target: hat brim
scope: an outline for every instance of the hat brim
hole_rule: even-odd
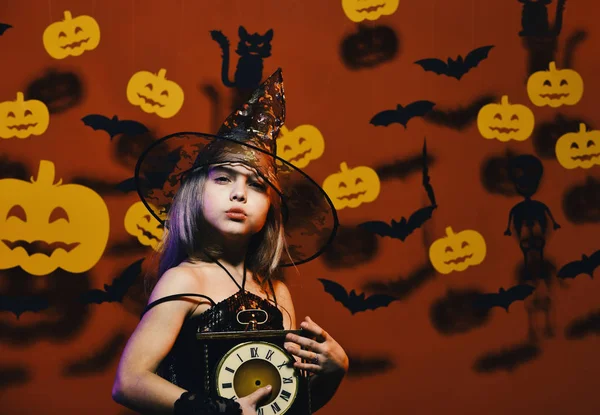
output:
[[[280,157],[254,145],[223,136],[197,132],[178,132],[164,137],[155,141],[142,152],[135,167],[135,184],[140,199],[149,211],[160,223],[165,224],[172,201],[180,186],[183,178],[197,167],[198,154],[209,144],[221,140],[233,154],[229,159],[220,159],[217,163],[243,163],[255,168],[260,166],[252,163],[252,154],[260,154],[274,162],[277,185],[271,183],[269,174],[261,174],[262,179],[275,189],[281,198],[283,215],[285,219],[284,230],[290,258],[283,254],[279,265],[283,267],[302,264],[310,261],[322,254],[335,237],[339,223],[336,210],[331,200],[321,186],[299,168]],[[209,161],[202,165],[217,164]],[[237,156],[234,149],[239,149]]]

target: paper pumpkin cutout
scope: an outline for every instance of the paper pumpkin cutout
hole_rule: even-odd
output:
[[[160,69],[157,75],[147,71],[140,71],[134,74],[129,81],[126,89],[128,101],[133,105],[138,106],[144,111],[148,113],[154,113],[163,118],[169,118],[174,116],[181,109],[184,99],[184,93],[181,87],[176,83],[165,78],[166,69]]]
[[[480,264],[484,259],[486,255],[486,244],[482,235],[478,232],[474,230],[464,230],[455,234],[451,227],[446,227],[446,236],[437,240],[430,246],[429,253],[430,260],[434,268],[442,274],[448,274],[454,271],[463,271],[471,266]]]
[[[354,208],[359,206],[363,203],[373,202],[378,196],[380,192],[380,181],[376,171],[369,167],[365,166],[361,166],[349,169],[346,163],[343,161],[340,165],[340,172],[329,175],[325,180],[322,187],[331,199],[334,206],[337,210],[347,207]]]
[[[14,101],[7,101],[0,103],[0,137],[6,139],[14,137],[23,139],[33,135],[41,135],[48,129],[50,116],[47,106],[42,102],[38,100],[24,100],[24,96],[22,92],[17,92],[17,99]]]
[[[502,142],[511,141],[509,140],[523,141],[530,137],[534,129],[535,120],[533,112],[525,105],[509,103],[508,96],[502,96],[500,104],[494,103],[488,104],[482,107],[479,112],[477,118],[477,124],[480,134],[487,139],[496,139]]]
[[[64,21],[54,22],[46,28],[43,34],[43,43],[46,50],[50,56],[56,59],[63,59],[69,56],[79,56],[86,51],[93,50],[99,45],[100,39],[100,28],[95,19],[90,16],[83,15],[73,18],[70,11],[64,11]]]
[[[124,220],[124,225],[127,232],[131,235],[136,236],[138,240],[142,245],[151,247],[156,251],[163,235],[164,229],[163,225],[151,214],[143,203],[140,201],[133,204],[127,211]]]
[[[324,154],[325,141],[320,131],[316,127],[306,124],[297,127],[292,130],[288,130],[285,126],[281,127],[279,135],[277,139],[277,155],[287,161],[299,168],[304,168],[313,160],[320,158]]]
[[[549,106],[555,108],[564,105],[574,105],[578,103],[583,96],[584,85],[582,77],[575,71],[571,69],[557,69],[554,60],[549,65],[549,70],[535,72],[528,78],[527,87],[528,96],[533,104],[540,107],[545,106]]]
[[[580,131],[576,132],[567,133],[560,137],[555,146],[555,151],[558,162],[566,169],[573,169],[578,167],[588,169],[595,165],[600,165],[600,130],[594,130],[586,131],[586,127],[584,123],[580,123]]]
[[[399,0],[342,0],[342,7],[347,17],[354,22],[360,22],[366,19],[371,21],[379,19],[382,15],[392,15],[397,9],[399,4]]]
[[[109,213],[105,201],[92,189],[76,184],[62,184],[62,178],[55,183],[55,167],[51,161],[41,160],[37,180],[32,177],[30,182],[16,179],[0,179],[0,193],[8,196],[0,200],[0,269],[8,269],[18,266],[32,275],[47,275],[60,268],[72,273],[81,273],[89,270],[98,262],[104,251],[109,237]]]

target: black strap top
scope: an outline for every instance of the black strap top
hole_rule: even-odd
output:
[[[283,330],[283,316],[277,305],[273,285],[269,279],[269,285],[274,297],[274,304],[259,296],[245,290],[246,272],[245,268],[241,287],[231,274],[217,261],[215,262],[227,273],[237,286],[239,290],[228,298],[216,303],[209,297],[201,294],[189,293],[176,294],[159,299],[147,305],[143,312],[142,316],[151,308],[161,303],[191,296],[207,298],[211,303],[211,307],[200,314],[186,318],[181,328],[178,336],[172,348],[158,367],[157,374],[174,384],[192,392],[201,393],[203,389],[203,375],[205,370],[201,350],[197,345],[196,334],[204,332],[244,331],[247,326],[238,320],[238,313],[243,310],[252,309],[264,310],[267,315],[266,321],[258,326],[258,330]]]

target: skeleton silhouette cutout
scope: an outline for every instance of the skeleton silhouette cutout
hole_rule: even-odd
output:
[[[508,171],[510,179],[513,183],[518,194],[524,197],[524,200],[516,204],[510,211],[507,228],[503,235],[511,236],[511,223],[519,240],[519,245],[524,257],[524,265],[519,277],[522,282],[532,283],[536,289],[533,295],[525,299],[525,307],[528,313],[529,321],[529,336],[532,341],[537,339],[535,320],[535,315],[539,310],[544,314],[546,322],[544,333],[547,337],[552,337],[554,333],[552,328],[551,315],[551,278],[551,271],[544,257],[544,249],[546,241],[546,233],[548,224],[547,217],[553,222],[553,229],[559,229],[560,225],[555,220],[549,208],[542,202],[532,199],[532,196],[536,193],[543,174],[543,166],[540,160],[534,156],[526,154],[517,156],[510,160]]]

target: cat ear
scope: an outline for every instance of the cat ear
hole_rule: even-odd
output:
[[[238,34],[240,38],[249,36],[248,35],[248,32],[246,30],[243,26],[240,26],[238,32]]]
[[[270,42],[272,40],[273,36],[273,29],[270,29],[265,33],[264,37]]]

